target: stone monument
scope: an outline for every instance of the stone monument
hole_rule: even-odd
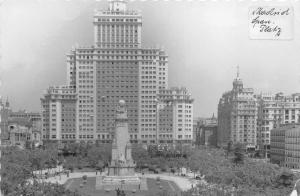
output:
[[[136,165],[132,158],[131,153],[131,144],[129,140],[127,112],[125,105],[125,101],[121,100],[120,99],[118,107],[116,111],[116,115],[115,126],[116,126],[112,145],[112,158],[108,173],[109,176],[130,176],[134,175],[134,169]]]
[[[108,172],[106,175],[97,177],[96,182],[96,189],[106,189],[114,190],[118,189],[123,190],[143,190],[148,189],[144,185],[144,180],[140,178],[136,175],[134,170],[136,165],[132,158],[131,153],[131,148],[132,150],[131,144],[129,139],[128,126],[127,112],[124,100],[120,100],[116,111],[115,130],[113,134],[112,153],[111,162],[108,168]]]

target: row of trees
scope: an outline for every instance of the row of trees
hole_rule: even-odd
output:
[[[167,171],[172,172],[174,173],[176,169],[187,166],[188,162],[189,161],[187,157],[189,157],[187,150],[183,153],[180,153],[180,151],[168,150],[159,151],[156,149],[150,149],[152,148],[145,149],[140,145],[134,145],[132,151],[132,155],[137,165],[137,168],[142,169],[147,168],[150,170],[155,171],[159,169],[164,172]]]
[[[198,188],[198,192],[209,195],[220,191],[225,195],[230,195],[233,190],[236,195],[287,195],[292,191],[294,182],[296,178],[290,170],[281,168],[279,166],[261,161],[255,161],[246,157],[244,149],[242,145],[238,144],[231,147],[230,150],[202,148],[190,149],[185,149],[186,156],[178,156],[174,157],[170,156],[162,156],[151,151],[143,149],[141,146],[136,146],[133,150],[133,157],[139,168],[149,168],[156,167],[165,170],[165,168],[177,168],[184,167],[188,168],[193,172],[199,174],[204,175],[207,183],[206,185],[201,184]],[[165,154],[169,152],[161,152]],[[187,192],[188,196],[191,192]]]
[[[226,190],[234,187],[235,191],[241,195],[255,195],[270,192],[274,195],[287,195],[292,189],[294,178],[293,174],[288,170],[284,170],[275,165],[267,163],[254,161],[245,157],[244,152],[241,146],[235,146],[229,151],[225,151],[221,149],[216,149],[198,148],[194,149],[190,148],[183,148],[175,150],[158,149],[152,148],[145,149],[140,145],[133,145],[132,155],[139,169],[147,168],[154,171],[159,168],[162,171],[167,171],[174,172],[178,168],[184,167],[188,168],[195,173],[200,173],[205,176],[205,180],[211,185],[199,185],[199,190],[204,191],[215,191]],[[34,189],[32,185],[28,186],[28,179],[34,179],[33,171],[54,167],[58,164],[63,164],[63,166],[70,169],[88,167],[100,169],[109,163],[111,154],[111,144],[71,144],[65,146],[60,153],[56,146],[50,145],[44,148],[28,150],[21,150],[17,148],[6,148],[2,150],[2,164],[1,177],[2,175],[1,188],[6,196],[17,190],[21,191],[20,187],[29,187],[28,190],[36,189],[40,186],[52,186],[36,184]],[[54,189],[61,189],[57,185]]]
[[[62,151],[62,154],[64,158],[64,167],[69,169],[72,170],[76,168],[81,169],[85,167],[101,169],[105,166],[107,166],[111,158],[111,144],[97,144],[71,143],[73,144],[65,145]]]
[[[16,196],[25,195],[44,196],[83,196],[82,194],[77,191],[74,192],[66,189],[63,185],[48,183],[40,183],[36,181],[32,182],[34,183],[28,183],[24,186],[18,186],[16,189],[6,195],[9,196]]]
[[[64,165],[67,168],[71,170],[77,168],[79,169],[87,167],[100,169],[105,166],[108,166],[109,162],[111,158],[111,144],[97,144],[73,143],[71,144],[65,145],[61,152],[65,160]],[[160,149],[155,146],[151,146],[147,149],[143,148],[143,146],[138,144],[132,146],[132,155],[137,164],[140,169],[147,167],[154,169],[153,167],[161,168],[164,171],[169,168],[181,167],[185,166],[191,151],[184,147],[179,147],[172,149]]]
[[[220,149],[196,149],[189,158],[188,165],[191,170],[205,175],[205,180],[211,184],[216,184],[226,188],[234,187],[235,191],[239,195],[257,195],[267,193],[273,193],[269,195],[285,195],[291,192],[295,178],[293,174],[290,170],[281,168],[276,165],[246,158],[243,150],[240,145],[234,147],[232,152],[233,156],[227,156],[227,152]]]
[[[59,157],[57,148],[50,145],[44,148],[28,149],[20,149],[17,147],[6,147],[1,150],[2,154],[1,159],[1,189],[5,195],[13,196],[26,195],[58,195],[79,195],[71,192],[67,190],[62,186],[53,184],[45,184],[39,183],[35,177],[34,171],[42,170],[47,169],[54,167],[63,160]]]

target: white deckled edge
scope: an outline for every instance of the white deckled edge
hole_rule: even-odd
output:
[[[241,2],[246,1],[250,1],[248,0],[127,0],[131,2],[137,1],[142,2],[149,1],[158,2],[156,1],[169,2],[167,1],[173,2],[171,1],[176,2],[185,2],[183,1],[191,2],[195,1],[196,2],[220,2],[218,1],[222,2],[239,1]],[[262,1],[269,2],[285,2],[288,0],[264,0]],[[262,0],[249,0],[253,2],[261,1]],[[3,3],[6,0],[0,0],[0,7],[2,2]],[[93,0],[97,2],[99,2],[104,0]],[[74,1],[72,0],[64,0],[68,2]],[[299,2],[300,0],[294,0],[292,1]],[[103,1],[108,1],[109,0],[105,0]],[[41,1],[43,0],[39,0],[37,1]],[[84,1],[86,0],[81,0]]]

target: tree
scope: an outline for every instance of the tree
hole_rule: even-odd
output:
[[[14,191],[18,186],[22,186],[26,183],[27,179],[32,177],[32,170],[31,165],[29,159],[30,156],[28,150],[21,150],[16,147],[10,147],[6,148],[3,148],[2,150],[1,165],[2,163],[1,174],[1,189],[6,196],[9,193]]]
[[[244,162],[244,154],[243,145],[239,143],[237,143],[234,148],[234,156],[233,161],[235,164],[239,164]]]
[[[99,160],[103,160],[102,154],[103,156],[103,150],[101,148],[94,146],[89,149],[88,148],[87,156],[87,160],[89,164],[89,166],[95,168]]]
[[[72,171],[74,170],[74,169],[77,165],[77,158],[72,156],[68,157],[67,156],[64,163],[64,167]]]
[[[282,170],[281,171],[277,177],[276,182],[277,182],[277,186],[280,187],[292,187],[293,185],[292,183],[294,179],[294,175],[290,170],[284,169]]]
[[[47,183],[39,183],[35,181],[32,183],[34,184],[28,183],[23,186],[17,187],[14,191],[9,194],[9,196],[29,195],[42,196],[83,196],[83,195],[76,192],[72,192],[72,191],[66,189],[63,185]]]
[[[227,151],[226,153],[227,159],[229,155],[232,149],[231,150],[233,142],[231,141],[229,141],[227,145],[227,150],[226,148]]]
[[[96,166],[97,169],[102,171],[102,169],[105,165],[103,161],[101,160],[99,160]]]
[[[144,166],[150,162],[150,155],[147,150],[142,147],[142,145],[133,145],[132,148],[132,157],[135,162],[136,162],[137,166],[137,167],[141,169],[141,168],[146,167]]]

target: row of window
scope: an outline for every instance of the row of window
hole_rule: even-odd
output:
[[[178,135],[178,137],[177,135],[178,139],[187,139],[187,138],[191,139],[193,137],[190,135]],[[183,136],[184,136],[184,137],[183,138]]]
[[[121,54],[122,57],[123,53],[125,55],[138,55],[138,51],[139,50],[101,50],[100,52],[100,50],[96,52],[99,54]],[[145,56],[142,56],[142,59],[156,59],[158,52],[156,51],[151,52],[151,50],[141,50],[139,53],[140,54]],[[85,52],[89,53],[88,52],[88,51],[77,50],[79,54],[78,57],[81,58],[85,58],[83,57],[87,55],[80,55],[81,54]],[[159,56],[159,60],[162,61],[168,60],[167,59],[167,57]],[[92,58],[93,56],[89,56],[89,59],[93,59]],[[70,60],[71,60],[75,57],[71,57]],[[84,59],[87,59],[88,59],[87,57]],[[93,51],[90,52],[93,53]]]
[[[136,22],[139,20],[135,18],[129,18],[125,19],[124,17],[124,19],[120,18],[98,18],[98,22]]]
[[[106,48],[104,47],[109,48],[117,48],[122,47],[129,48],[138,47],[138,44],[133,44],[135,45],[131,44],[99,44],[96,46],[101,47]]]

